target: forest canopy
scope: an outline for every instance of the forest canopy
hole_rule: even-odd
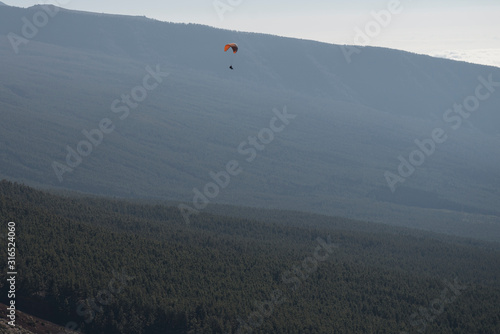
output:
[[[18,293],[16,299],[20,310],[86,333],[391,333],[399,332],[480,333],[500,332],[498,305],[500,298],[500,260],[498,244],[494,244],[331,217],[300,214],[292,212],[255,210],[255,220],[205,213],[192,217],[191,224],[186,225],[177,207],[144,204],[105,198],[55,195],[3,180],[0,184],[0,216],[3,220],[1,234],[6,235],[7,221],[15,221],[17,228]],[[6,270],[1,271],[1,302],[7,297]],[[1,268],[6,268],[6,256],[1,256]]]

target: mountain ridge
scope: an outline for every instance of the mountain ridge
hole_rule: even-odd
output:
[[[32,18],[41,8],[1,7],[0,12],[0,53],[5,65],[0,70],[0,111],[7,125],[0,134],[1,156],[0,177],[24,181],[31,185],[114,196],[182,201],[192,206],[195,194],[212,181],[210,174],[223,170],[229,161],[238,161],[243,170],[211,202],[215,203],[300,210],[424,228],[453,234],[455,230],[474,232],[477,221],[494,238],[499,238],[498,187],[500,180],[496,151],[500,144],[497,107],[500,103],[497,91],[481,103],[479,111],[461,119],[456,131],[443,118],[454,105],[470,100],[480,83],[478,78],[500,80],[500,69],[379,48],[365,47],[348,64],[339,45],[252,33],[235,32],[193,24],[169,23],[127,16],[87,15],[72,11],[60,11],[15,53],[8,37],[11,32],[23,37],[23,17]],[[388,171],[398,174],[399,156],[407,160],[418,147],[414,140],[427,141],[435,128],[443,129],[449,139],[435,148],[405,181],[401,192],[391,193],[384,175]],[[65,165],[69,149],[76,151],[79,143],[90,140],[83,133],[97,129],[104,118],[111,120],[115,127],[60,183],[52,167],[55,162]],[[273,132],[251,162],[247,162],[251,147],[249,138],[266,134],[276,108],[297,116],[280,132]],[[122,97],[141,85],[148,74],[148,67],[170,74],[136,106],[128,108]],[[223,53],[223,45],[237,40],[241,50],[235,56]],[[426,204],[425,197],[440,199],[437,208]],[[129,112],[123,120],[113,105]],[[233,59],[235,71],[227,69]]]

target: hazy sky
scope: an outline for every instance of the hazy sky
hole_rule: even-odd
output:
[[[96,12],[145,16],[163,21],[197,23],[233,30],[268,33],[277,35],[309,39],[338,44],[359,44],[388,47],[449,58],[500,66],[500,0],[357,0],[353,1],[327,0],[300,1],[296,0],[147,0],[136,1],[116,0],[0,0],[9,5],[27,7],[41,3],[51,3],[65,8]],[[390,16],[380,14],[378,22],[373,13],[390,13]]]

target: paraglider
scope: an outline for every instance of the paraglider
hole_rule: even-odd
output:
[[[224,51],[226,52],[227,51],[231,48],[233,51],[233,53],[237,53],[238,52],[238,48],[237,44],[233,43],[228,43],[230,44],[226,44],[225,47]]]
[[[238,51],[238,45],[235,43],[228,43],[230,44],[226,44],[224,50],[226,52],[230,49],[232,49],[233,53],[233,57]],[[228,67],[232,70],[234,69],[232,63],[230,63],[232,64]]]

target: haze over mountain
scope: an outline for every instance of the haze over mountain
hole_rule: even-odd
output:
[[[77,12],[41,6],[26,9],[4,6],[0,7],[0,113],[2,118],[0,136],[0,177],[21,181],[37,186],[123,197],[181,201],[196,209],[204,210],[206,202],[307,211],[383,222],[484,239],[500,241],[500,154],[500,113],[500,69],[379,48],[341,46],[275,36],[214,29],[206,26],[166,23],[145,18]],[[227,42],[237,42],[241,50],[235,55],[222,52]],[[220,172],[230,169],[234,172],[224,180]]]

